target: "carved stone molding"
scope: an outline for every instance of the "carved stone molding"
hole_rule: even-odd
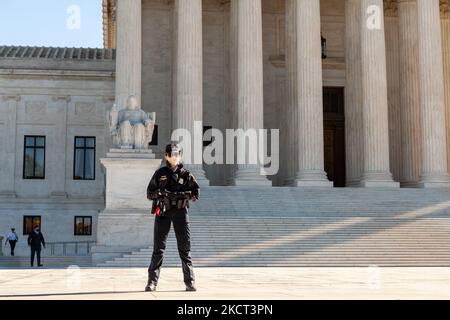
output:
[[[25,112],[26,114],[35,115],[42,115],[47,113],[47,102],[45,101],[27,101],[25,104]]]
[[[111,103],[115,102],[115,96],[103,96],[102,99],[103,103]]]
[[[440,0],[440,4],[441,16],[442,18],[446,18],[449,19],[450,17],[450,0]]]
[[[117,5],[116,0],[103,0],[102,7],[103,5],[103,26],[104,48],[115,48],[116,46],[115,42],[116,32],[116,13]]]
[[[14,101],[19,102],[21,100],[21,96],[19,95],[3,95],[2,98],[3,101],[16,100]]]
[[[79,116],[94,115],[95,115],[96,107],[96,106],[95,102],[78,102],[76,103],[75,104],[75,114]]]
[[[384,12],[385,16],[390,17],[397,17],[398,15],[398,5],[397,0],[384,0]]]
[[[70,102],[71,100],[71,96],[67,96],[63,95],[61,96],[53,96],[52,99],[53,102],[61,101]]]

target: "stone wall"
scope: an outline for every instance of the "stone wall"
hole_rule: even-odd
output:
[[[25,63],[14,58],[0,58],[0,151],[0,234],[6,233],[11,227],[15,227],[20,237],[17,249],[17,255],[28,254],[26,236],[22,235],[24,216],[41,216],[41,227],[47,242],[76,241],[95,241],[97,215],[104,205],[104,175],[98,160],[106,154],[109,142],[106,125],[106,110],[112,106],[114,95],[114,60],[106,61],[75,61],[71,58],[66,65],[63,59],[37,59],[30,57]],[[77,181],[73,180],[74,140],[75,136],[96,136],[96,152],[95,181]],[[24,135],[46,135],[45,164],[45,180],[23,180]],[[74,216],[92,216],[92,236],[74,236]],[[69,64],[79,69],[65,70]]]

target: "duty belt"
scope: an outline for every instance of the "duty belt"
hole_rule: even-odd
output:
[[[172,208],[183,209],[190,206],[187,199],[177,199],[179,200],[174,199],[173,200],[169,200],[170,204]]]

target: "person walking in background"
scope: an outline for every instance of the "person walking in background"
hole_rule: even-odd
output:
[[[40,231],[39,226],[36,226],[34,230],[30,234],[28,238],[28,245],[30,246],[31,250],[31,267],[33,267],[34,263],[34,258],[35,254],[37,255],[37,259],[38,267],[42,267],[43,266],[41,263],[40,257],[41,249],[41,243],[45,249],[45,241],[43,236],[41,232]]]
[[[7,234],[6,238],[5,247],[8,243],[9,242],[11,250],[11,256],[14,256],[14,252],[16,244],[17,243],[19,239],[15,231],[15,228],[11,228],[11,232]]]

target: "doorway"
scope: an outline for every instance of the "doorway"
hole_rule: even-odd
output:
[[[345,187],[346,182],[345,135],[345,125],[344,102],[344,88],[338,87],[324,87],[323,92],[324,131],[324,156],[325,172],[327,173],[328,179],[334,183],[334,187]]]

